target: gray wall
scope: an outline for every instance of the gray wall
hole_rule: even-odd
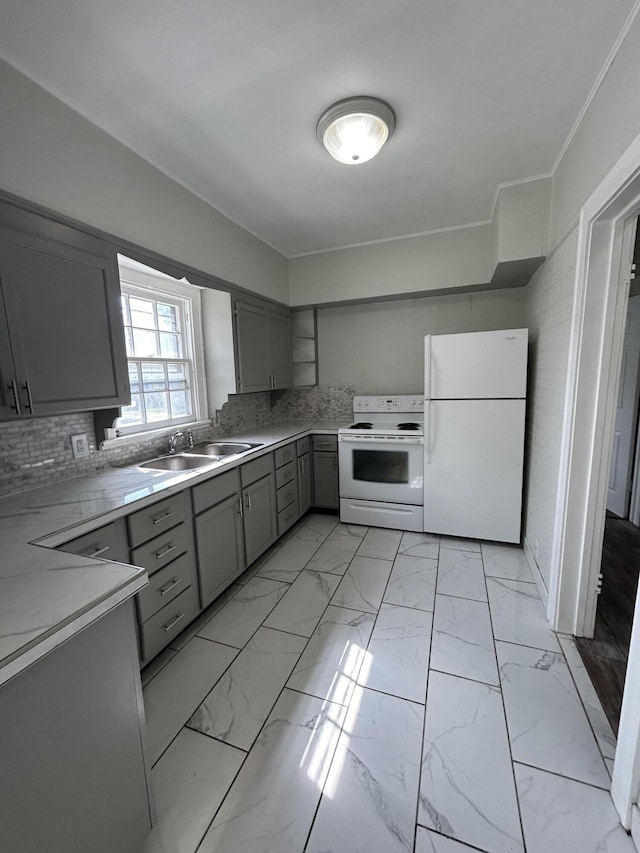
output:
[[[529,372],[524,534],[533,554],[537,538],[539,545],[537,562],[544,582],[548,587],[556,518],[558,475],[568,360],[570,329],[577,250],[577,228],[574,228],[565,240],[538,271],[525,290],[525,304],[527,321],[530,331],[530,353]]]
[[[525,325],[524,289],[479,291],[472,294],[428,297],[330,308],[318,310],[319,385],[354,385],[357,394],[396,393],[421,393],[423,388],[423,354],[425,334],[437,334],[521,327]]]
[[[285,257],[237,225],[5,63],[0,61],[0,113],[3,117],[0,151],[0,188],[78,220],[270,298],[288,303],[288,269]]]
[[[640,132],[640,15],[637,15],[590,105],[557,168],[553,177],[551,233],[550,246],[554,246],[577,221],[580,208]]]

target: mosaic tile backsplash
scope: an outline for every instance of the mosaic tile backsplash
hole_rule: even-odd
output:
[[[166,451],[167,437],[144,439],[107,450],[98,450],[91,412],[0,423],[0,495],[6,495],[55,481],[91,473],[115,465],[122,465],[161,454]],[[351,419],[354,388],[347,386],[324,386],[276,392],[263,392],[231,396],[220,412],[219,425],[201,427],[193,431],[196,442],[225,436],[275,422],[315,419]],[[92,452],[89,457],[75,460],[72,455],[70,435],[86,432]]]

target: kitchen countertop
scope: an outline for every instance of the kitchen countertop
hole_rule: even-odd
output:
[[[147,571],[136,567],[52,550],[61,544],[178,491],[271,451],[293,439],[312,433],[335,434],[345,421],[308,421],[275,424],[222,439],[257,443],[261,446],[224,462],[214,462],[204,468],[185,472],[160,472],[130,468],[110,468],[92,475],[70,479],[0,499],[0,541],[2,545],[2,561],[0,565],[0,684],[4,683],[101,616],[145,587],[147,583]]]

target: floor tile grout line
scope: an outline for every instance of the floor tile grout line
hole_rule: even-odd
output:
[[[309,644],[311,637],[315,632],[315,628],[311,636],[307,638],[301,638],[306,640],[306,641],[298,656],[296,663],[292,669],[291,673],[285,682],[279,693],[277,697],[273,703],[253,741],[251,749],[247,752],[246,757],[243,762],[237,773],[229,786],[226,791],[224,796],[221,801],[205,831],[194,853],[196,853],[200,847],[209,830],[213,824],[217,815],[222,808],[243,766],[245,762],[248,758],[253,748],[261,735],[268,720],[272,713],[274,708],[282,696],[285,690],[288,690],[299,693],[300,695],[311,696],[314,698],[321,699],[319,700],[325,702],[329,702],[332,700],[328,700],[321,697],[316,697],[311,694],[307,694],[293,688],[287,687],[288,682],[292,674],[305,651]],[[260,628],[264,626],[264,622],[269,616],[277,604],[271,609],[262,622],[258,628],[254,633],[250,639],[252,639]],[[329,602],[324,609],[321,617],[318,623],[322,620],[326,611],[329,606]],[[207,693],[207,697],[217,684],[219,680],[210,688],[212,689]],[[318,807],[322,796],[322,791],[318,801]],[[340,729],[340,734],[342,733],[343,725]],[[341,703],[333,702],[333,704],[339,704]],[[312,820],[311,827],[314,825]],[[347,708],[348,710],[348,706],[341,706]],[[337,746],[337,739],[336,741],[336,748]],[[314,814],[314,821],[315,819],[315,812]],[[277,630],[276,628],[271,630]],[[288,633],[287,631],[282,633]],[[293,636],[299,636],[298,634]],[[307,842],[309,837],[307,836]],[[310,828],[309,832],[312,830]],[[280,599],[277,603],[279,603]],[[333,755],[332,760],[333,762]],[[305,844],[306,847],[306,841]]]
[[[514,764],[520,765],[543,773],[547,773],[558,778],[584,785],[595,790],[609,793],[611,787],[602,787],[580,779],[560,773],[557,771],[552,770],[519,760],[514,760]]]
[[[461,842],[456,838],[445,834],[438,830],[433,829],[432,827],[428,827],[418,822],[415,829],[421,828],[440,837],[453,841],[458,844],[461,844],[468,848],[472,851],[476,851],[476,853],[492,853],[483,848],[480,848],[473,844],[469,844],[468,842]]]
[[[493,688],[502,693],[501,685],[490,682],[477,678],[473,678],[469,676],[451,672],[437,668],[438,667],[430,667],[430,672],[436,672],[442,675],[448,676],[452,678],[456,678],[478,684]]]
[[[229,646],[226,648],[233,648],[237,653],[229,663],[211,687],[207,691],[203,698],[198,703],[193,711],[188,716],[187,720],[191,718],[197,709],[204,701],[228,670],[237,657],[241,650]],[[152,763],[151,768],[155,767],[179,735],[187,723],[183,723],[167,745],[162,751],[156,760]]]
[[[191,718],[197,709],[206,699],[224,676],[233,663],[241,652],[245,649],[248,644],[253,638],[257,632],[263,625],[263,623],[270,614],[277,604],[282,599],[280,599],[274,605],[255,631],[251,635],[245,644],[240,648],[233,646],[229,644],[221,643],[217,640],[212,640],[206,637],[201,637],[197,632],[193,639],[196,637],[199,639],[218,644],[223,645],[227,648],[234,649],[237,653],[232,660],[220,675],[209,689],[203,698],[199,702],[195,709],[190,713],[187,720]],[[153,764],[154,767],[166,752],[173,742],[177,737],[182,729],[187,723],[183,723],[180,728],[176,734],[171,740],[170,742]],[[234,593],[229,602],[225,602],[222,608],[214,613],[213,618],[224,609],[225,606],[234,598],[237,593]],[[186,646],[176,653],[178,654],[186,648]],[[176,656],[170,660],[175,660]],[[208,622],[205,624],[209,624]]]
[[[182,728],[181,731],[185,729],[214,741],[227,747],[229,747],[243,754],[245,758],[248,756],[251,748],[247,749],[237,746],[237,745],[224,740],[209,733],[192,727],[186,722]]]
[[[606,766],[606,757],[604,756],[600,741],[597,735],[586,706],[585,700],[579,687],[572,667],[566,654],[562,643],[558,640],[563,658],[566,665],[588,723],[595,740],[602,759]],[[589,672],[584,667],[587,676],[590,680]],[[606,716],[600,702],[602,712],[607,720]],[[617,737],[615,751],[617,753]],[[579,654],[577,647],[576,648],[576,653]],[[600,701],[596,692],[596,698]],[[615,761],[615,753],[614,754],[614,763]],[[611,786],[608,787],[610,791]]]
[[[433,651],[433,635],[435,619],[436,594],[438,579],[441,548],[440,541],[438,544],[438,553],[436,565],[436,574],[434,584],[434,609],[432,613],[429,652],[427,663],[427,681],[425,693],[424,712],[422,726],[422,734],[421,738],[417,796],[416,800],[414,828],[414,839],[413,843],[414,851],[417,843],[417,834],[420,811],[420,806],[422,786],[422,776],[425,752],[427,717],[427,704],[430,684],[431,664],[431,659]]]
[[[506,735],[508,752],[511,764],[511,773],[522,840],[524,853],[527,851],[527,843],[525,835],[520,798],[515,771],[515,764],[512,747],[512,740],[507,716],[505,699],[504,695],[502,674],[499,659],[497,653],[496,639],[493,620],[493,614],[488,592],[488,587],[484,564],[484,555],[481,550],[482,565],[485,587],[487,594],[487,600],[490,624],[493,641],[494,653],[498,675],[500,698]]]
[[[200,848],[210,829],[215,821],[217,815],[223,807],[229,794],[239,775],[253,748],[260,736],[274,708],[280,699],[284,691],[287,687],[285,682],[284,686],[281,689],[266,716],[265,719],[255,737],[250,748],[233,778],[212,817],[194,851],[196,853]],[[296,663],[292,669],[292,672],[306,649],[310,640],[310,636],[305,643],[298,656]],[[264,623],[274,608],[267,615],[250,639],[252,639],[255,634]],[[207,695],[207,697],[214,688],[220,679],[217,680]]]
[[[362,661],[357,673],[354,677],[354,688],[348,702],[345,706],[345,710],[343,722],[340,728],[340,732],[336,740],[336,744],[332,755],[327,774],[327,780],[329,777],[339,742],[344,730],[344,725],[346,721],[356,690],[359,686],[365,689],[365,687],[358,684],[358,681],[362,667]],[[324,796],[325,780],[314,813],[313,817],[310,824],[305,843],[302,850],[306,851],[308,847],[319,810]],[[379,608],[375,615],[374,623],[366,646],[365,652],[368,650],[375,627],[379,613]],[[343,578],[348,572],[351,564],[357,555],[357,550],[349,562],[345,571]],[[361,612],[367,615],[374,615],[367,611],[359,611],[353,608],[340,608],[347,610],[355,610],[355,612]],[[385,593],[393,567],[393,560],[392,567],[389,573],[389,577],[385,586]],[[340,607],[340,605],[331,605],[330,601],[325,610],[330,606]]]

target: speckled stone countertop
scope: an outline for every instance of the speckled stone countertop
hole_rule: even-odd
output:
[[[59,545],[202,480],[271,451],[291,440],[313,432],[335,434],[344,421],[311,421],[274,424],[225,438],[262,445],[226,462],[214,462],[196,471],[180,472],[156,472],[134,468],[111,468],[92,475],[75,478],[0,499],[0,684],[4,683],[98,618],[145,587],[147,583],[147,571],[129,565],[78,556],[54,550]]]

